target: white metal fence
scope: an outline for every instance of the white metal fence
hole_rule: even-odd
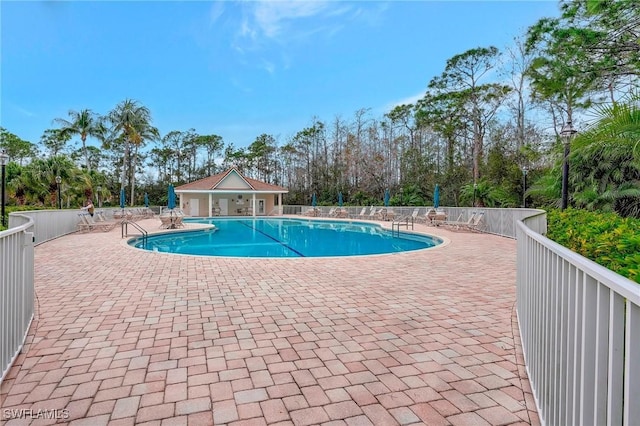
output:
[[[21,349],[29,329],[34,314],[34,235],[32,231],[34,227],[33,220],[27,216],[12,214],[9,219],[20,223],[14,227],[0,233],[0,366],[2,370],[1,383]]]
[[[633,282],[551,241],[528,227],[531,222],[535,228],[540,225],[540,214],[517,223],[517,312],[527,370],[542,423],[552,425],[640,425],[640,285]]]
[[[33,231],[36,245],[44,242],[76,231],[79,219],[78,214],[81,210],[35,210],[9,214],[9,229],[21,225],[27,217],[33,221]]]
[[[448,221],[467,221],[472,212],[484,211],[484,226],[481,231],[511,238],[516,238],[516,226],[518,221],[538,213],[543,213],[543,210],[518,208],[483,208],[461,207],[442,207],[438,210],[444,210],[447,214]],[[424,216],[427,210],[433,208],[429,206],[413,206],[409,207],[392,207],[396,217],[409,216],[413,214],[414,210],[418,209],[418,216]],[[283,214],[303,214],[311,208],[311,206],[291,205],[285,205],[283,208]],[[535,223],[530,224],[538,232],[542,234],[546,233],[546,215],[536,216]],[[363,207],[346,206],[345,208],[348,212],[349,217],[358,219],[361,211]],[[320,211],[320,216],[327,216],[331,208],[337,206],[323,206],[317,207]],[[368,208],[364,219],[368,218]]]
[[[518,238],[517,283],[517,310],[526,365],[542,421],[546,424],[636,425],[640,423],[640,286],[580,256],[540,235],[546,233],[546,215],[542,211],[530,209],[484,209],[488,232]],[[33,316],[33,245],[75,231],[77,222],[77,211],[35,211],[9,215],[10,229],[0,233],[0,366],[4,377],[21,348]],[[467,218],[473,208],[445,208],[450,218]],[[298,214],[307,208],[298,206],[284,206],[284,214]],[[410,215],[414,208],[394,208],[397,214]],[[349,207],[353,216],[357,215],[361,208]]]

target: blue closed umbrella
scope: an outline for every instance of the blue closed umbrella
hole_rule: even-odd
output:
[[[125,198],[126,200],[125,190],[123,187],[120,192],[120,206],[123,210],[125,207]]]
[[[341,192],[339,192],[338,197],[338,203],[339,207],[342,207],[343,205],[343,196]]]
[[[171,183],[168,188],[168,209],[175,209],[176,205],[176,196],[173,185]]]
[[[434,201],[433,199],[434,204],[434,208],[438,208],[440,203],[440,189],[438,184],[435,185],[434,196]]]
[[[385,207],[389,207],[390,195],[389,189],[387,189],[385,190],[384,199],[384,203]]]
[[[149,200],[148,195],[146,192],[144,195],[144,203],[146,208],[150,207],[149,206]]]
[[[313,208],[314,206],[314,209],[317,205],[316,195],[314,192],[312,196],[312,200],[311,204]]]

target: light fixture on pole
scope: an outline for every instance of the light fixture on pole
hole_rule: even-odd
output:
[[[3,148],[0,152],[1,181],[0,183],[1,189],[0,194],[0,198],[1,212],[0,210],[1,218],[1,222],[3,227],[7,227],[5,216],[5,188],[6,180],[5,169],[8,162],[9,156]]]
[[[572,127],[572,122],[569,118],[566,123],[561,130],[560,135],[564,141],[563,175],[562,176],[562,194],[561,209],[563,210],[568,207],[568,192],[569,164],[570,144],[572,137],[578,132]]]
[[[523,207],[525,208],[527,207],[526,202],[527,179],[528,168],[525,164],[522,169],[523,175]]]
[[[57,201],[58,209],[62,209],[61,200],[61,184],[62,180],[61,176],[56,176],[55,181],[57,185],[58,194],[57,195]]]
[[[100,195],[102,188],[99,184],[96,188],[97,192],[97,196],[98,208],[101,208],[101,200]]]

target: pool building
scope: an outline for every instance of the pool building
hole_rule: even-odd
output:
[[[220,216],[255,216],[282,215],[282,194],[289,193],[287,189],[280,186],[274,185],[244,176],[237,168],[233,167],[223,172],[176,187],[175,191],[179,199],[179,205],[186,215],[197,217]]]

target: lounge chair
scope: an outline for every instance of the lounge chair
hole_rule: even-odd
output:
[[[315,217],[319,215],[320,209],[313,207],[312,207],[305,212],[304,215],[308,216]]]
[[[161,223],[160,227],[163,229],[168,229],[170,228],[172,224],[172,220],[171,216],[164,214],[163,214],[159,216]]]
[[[473,221],[476,214],[476,212],[472,211],[470,216],[468,220],[463,220],[463,214],[461,213],[456,220],[448,220],[443,223],[444,226],[453,228],[458,229],[469,224]]]
[[[417,209],[414,209],[410,217],[414,222],[417,221],[418,221],[418,219],[420,208],[415,208]]]
[[[96,223],[109,224],[113,224],[114,227],[121,223],[120,222],[120,221],[111,220],[107,219],[104,212],[102,211],[97,211],[94,216],[94,218],[88,218],[91,220],[95,221]]]
[[[86,213],[79,213],[78,215],[80,219],[78,226],[79,229],[83,231],[91,231],[97,229],[102,231],[107,232],[115,228],[117,224],[116,222],[98,222],[94,221],[93,217]]]
[[[478,212],[470,223],[466,225],[467,229],[472,230],[478,231],[482,231],[483,230],[485,226],[484,217],[485,212],[483,211],[479,211],[481,212]]]
[[[432,224],[433,222],[433,218],[434,218],[436,214],[436,210],[432,208],[428,208],[423,216],[418,216],[418,221],[423,222],[426,224]]]
[[[432,223],[436,226],[442,224],[446,221],[447,217],[447,216],[446,212],[440,210],[436,210],[435,213],[432,218]]]
[[[362,218],[362,219],[366,218],[366,213],[367,207],[363,207],[360,212],[357,216],[358,218]]]
[[[467,221],[462,221],[462,213],[456,221],[445,221],[443,224],[448,227],[451,227],[458,230],[461,229],[468,230],[472,230],[476,229],[480,227],[483,220],[484,212],[480,212],[472,211]]]
[[[329,217],[333,217],[337,215],[336,214],[337,208],[331,208],[328,214]]]
[[[336,217],[339,218],[348,218],[349,216],[348,210],[343,208],[339,208],[336,212]]]
[[[378,211],[375,206],[371,206],[370,211],[368,217],[370,219],[375,219],[376,216]]]

